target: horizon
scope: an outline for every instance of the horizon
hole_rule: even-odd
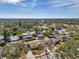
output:
[[[44,18],[46,17],[42,18],[37,18],[39,17],[35,18],[30,17],[32,18],[27,17],[29,18],[23,17],[13,17],[15,18],[11,17],[7,17],[1,18],[0,16],[0,19],[79,19],[79,18],[62,18],[64,17],[58,18]]]
[[[79,1],[77,0],[0,0],[0,18],[79,18]]]

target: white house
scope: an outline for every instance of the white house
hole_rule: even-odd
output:
[[[19,36],[10,36],[11,41],[17,41],[19,38]]]
[[[62,30],[55,30],[60,34],[67,34],[66,30],[64,29],[60,29]]]
[[[23,39],[32,38],[32,35],[30,34],[25,33],[22,35]]]

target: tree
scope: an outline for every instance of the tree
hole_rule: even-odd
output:
[[[24,32],[20,29],[19,28],[16,32],[16,35],[20,35],[19,36]]]
[[[19,21],[19,27],[23,26],[22,25],[21,21]]]
[[[48,36],[51,35],[53,33],[54,29],[53,28],[49,28],[49,29],[43,31],[43,35],[50,37]]]
[[[10,33],[7,28],[4,28],[3,36],[4,36],[5,43],[7,43],[10,39],[9,40],[10,34]]]
[[[12,35],[19,35],[23,33],[23,30],[22,29],[17,27],[13,27],[12,31]]]

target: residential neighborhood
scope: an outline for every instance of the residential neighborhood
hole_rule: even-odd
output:
[[[35,24],[31,26],[31,24],[27,25],[23,25],[27,23],[22,23],[20,20],[18,24],[18,20],[16,25],[12,22],[14,24],[8,25],[10,23],[6,23],[6,24],[3,25],[5,26],[1,26],[2,25],[4,24],[2,24],[0,24],[0,25],[2,29],[0,33],[1,33],[0,36],[0,49],[1,47],[0,53],[1,51],[0,55],[0,59],[41,59],[39,58],[44,59],[62,59],[61,55],[62,56],[59,52],[58,54],[59,49],[62,50],[60,49],[64,49],[65,42],[69,42],[68,41],[76,39],[76,40],[79,39],[79,24],[73,24],[75,25],[71,24],[63,23],[58,22],[58,23],[53,22],[49,24],[50,23],[43,20],[39,21],[37,21],[39,23],[36,25],[35,26],[36,22],[36,21],[32,22]]]

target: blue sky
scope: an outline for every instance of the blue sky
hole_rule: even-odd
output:
[[[0,18],[79,18],[79,0],[0,0]]]

